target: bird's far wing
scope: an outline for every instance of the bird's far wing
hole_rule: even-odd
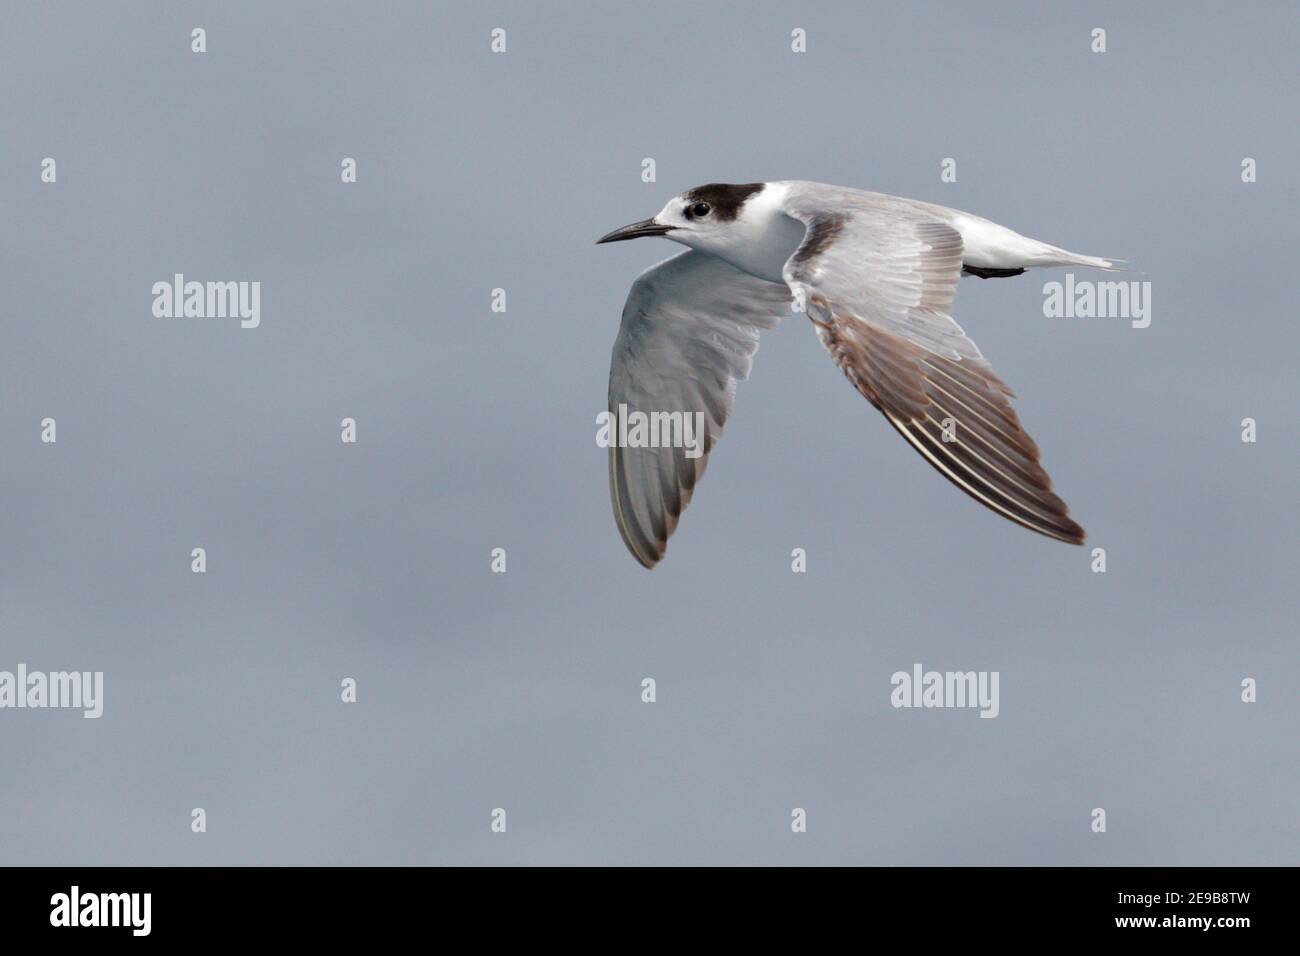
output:
[[[729,416],[737,382],[747,379],[761,330],[773,328],[790,309],[790,292],[784,285],[755,278],[710,255],[688,250],[642,273],[629,292],[612,355],[609,386],[610,434],[609,477],[614,516],[627,547],[642,565],[651,569],[660,559]],[[644,447],[649,440],[680,435],[677,447]],[[680,447],[693,436],[694,448]],[[702,434],[692,428],[700,423]]]
[[[1039,462],[1039,452],[1010,403],[1011,393],[949,313],[962,268],[962,239],[957,230],[901,199],[799,184],[786,197],[785,212],[806,224],[805,239],[784,267],[784,276],[798,302],[801,298],[822,341],[851,382],[940,473],[984,505],[1027,528],[1068,543],[1082,544],[1085,531],[1068,516],[1067,505],[1052,491],[1050,478]]]

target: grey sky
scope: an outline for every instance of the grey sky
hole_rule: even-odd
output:
[[[1281,4],[745,4],[239,4],[11,5],[0,33],[0,197],[5,289],[0,341],[5,508],[0,545],[0,668],[104,670],[104,714],[0,709],[0,862],[17,864],[456,863],[1294,864],[1298,839],[1295,428],[1296,11]],[[625,552],[610,515],[604,453],[594,442],[620,309],[634,275],[679,248],[659,239],[596,247],[594,239],[700,182],[806,178],[943,202],[1075,251],[1127,259],[1152,286],[1153,322],[1044,318],[1042,286],[1066,270],[960,285],[955,314],[1010,385],[1059,490],[1109,564],[1091,574],[1088,551],[1039,538],[983,510],[935,475],[849,386],[797,315],[766,337],[730,425],[662,566],[648,574]],[[912,667],[1000,671],[1001,715],[891,709],[889,675]],[[192,279],[261,281],[262,325],[151,317],[151,284],[179,272]],[[508,574],[489,573],[491,548],[508,549]],[[339,702],[342,677],[358,679],[359,703]],[[342,157],[358,159],[359,182],[339,183]],[[508,30],[508,53],[489,53],[489,30]],[[358,420],[358,444],[339,442],[342,417]],[[1089,832],[1091,808],[1107,808],[1108,833]],[[191,548],[207,548],[208,573],[190,573]],[[793,547],[808,549],[808,574],[790,573]],[[508,833],[489,832],[492,808],[508,809]],[[791,808],[808,810],[808,833],[790,833]],[[44,417],[58,419],[58,444],[39,442]],[[1092,27],[1107,29],[1107,53],[1088,51]],[[194,26],[207,28],[208,53],[189,52]],[[1259,182],[1241,183],[1241,158],[1258,160]],[[208,833],[190,833],[191,808],[207,810]],[[508,290],[508,313],[488,311],[494,287]],[[1239,701],[1242,678],[1258,680],[1259,702]],[[958,160],[958,182],[939,182],[942,158]],[[808,31],[808,53],[789,52],[794,27]],[[45,156],[57,159],[58,183],[39,182]],[[640,703],[645,676],[658,681],[658,703]],[[640,182],[642,158],[656,159],[658,183]],[[1258,443],[1239,440],[1246,416],[1258,419]]]

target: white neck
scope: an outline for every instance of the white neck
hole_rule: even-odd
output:
[[[783,282],[782,270],[786,262],[803,240],[806,230],[802,223],[788,216],[782,209],[787,188],[784,184],[769,183],[745,202],[737,219],[728,225],[725,242],[713,239],[700,243],[698,247],[757,277],[774,282]]]

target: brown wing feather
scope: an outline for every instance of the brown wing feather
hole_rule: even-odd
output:
[[[1067,543],[1082,544],[1086,532],[1069,517],[1067,505],[1052,491],[1050,478],[1040,464],[1038,447],[1022,427],[1009,399],[1011,392],[986,363],[977,359],[951,360],[922,348],[886,330],[839,312],[817,295],[809,314],[823,342],[850,381],[939,472],[980,503],[1029,529]]]

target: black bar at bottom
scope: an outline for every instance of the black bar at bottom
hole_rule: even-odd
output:
[[[1295,893],[1295,870],[1274,868],[950,868],[710,869],[264,868],[13,868],[0,871],[0,920],[7,942],[33,937],[93,944],[111,939],[220,942],[291,940],[298,944],[397,941],[419,932],[451,942],[462,929],[486,940],[511,932],[531,934],[535,943],[613,931],[629,942],[644,934],[691,932],[698,943],[715,936],[734,943],[778,931],[843,929],[864,940],[879,927],[908,928],[926,939],[963,938],[983,941],[1077,937],[1146,940],[1203,938],[1230,944],[1260,930],[1282,931]]]

